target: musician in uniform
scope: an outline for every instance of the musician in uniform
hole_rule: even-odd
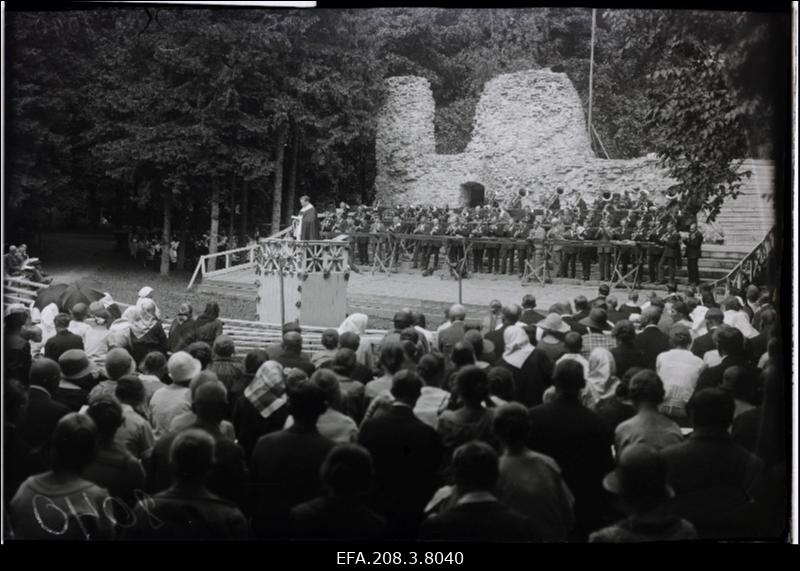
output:
[[[574,279],[576,275],[577,246],[568,244],[563,246],[561,253],[561,266],[558,273],[563,277],[567,277]],[[578,239],[574,224],[569,224],[564,229],[562,237],[564,240],[573,241]]]
[[[386,227],[381,218],[380,214],[377,214],[369,230],[372,235],[369,240],[373,245],[373,257],[379,258],[384,261],[387,250],[389,237],[386,234]]]
[[[486,234],[488,229],[486,223],[482,218],[475,221],[475,222],[470,231],[469,237],[476,240],[472,242],[473,273],[483,273],[483,263],[485,244],[482,240]]]
[[[528,248],[529,220],[526,216],[513,225],[511,232],[511,236],[515,241],[510,252],[508,274],[511,275],[514,273],[514,256],[516,251],[519,264],[519,271],[520,277],[524,274],[525,262],[528,257]]]
[[[609,225],[611,216],[608,212],[604,212],[599,225],[596,230],[596,240],[602,243],[597,246],[599,270],[599,277],[600,281],[606,281],[607,278],[611,280],[612,264],[612,257],[613,247],[610,242],[612,236]]]
[[[556,269],[556,277],[566,277],[565,266],[564,246],[560,244],[551,244],[551,250],[553,258],[553,264]],[[565,233],[565,229],[563,223],[559,220],[551,228],[547,236],[550,241],[559,241],[564,239]]]
[[[549,279],[549,273],[546,266],[547,259],[546,258],[547,254],[545,245],[546,231],[542,222],[535,221],[530,231],[529,236],[532,246],[532,264],[535,272],[540,272],[540,266],[541,270],[540,276],[543,282]]]
[[[485,247],[488,269],[488,273],[499,273],[500,258],[499,260],[500,245],[498,241],[492,240],[487,243]],[[503,223],[499,220],[497,214],[492,214],[490,220],[487,231],[487,236],[491,238],[501,238],[505,237],[505,231]]]
[[[667,227],[667,231],[664,241],[664,248],[663,259],[668,271],[670,284],[675,284],[676,271],[679,264],[681,239],[674,223],[670,222]]]
[[[427,241],[421,239],[414,241],[414,249],[412,266],[413,270],[418,268],[420,259],[422,259],[424,268],[426,260],[425,250],[428,248]],[[432,225],[427,216],[423,214],[421,217],[419,222],[413,230],[413,234],[420,236],[424,236],[429,235],[432,228]]]
[[[595,254],[596,250],[594,246],[579,246],[579,255],[582,267],[582,278],[585,282],[591,279],[591,267]],[[596,237],[599,230],[595,227],[589,227],[579,226],[576,232],[578,240],[594,240]]]
[[[358,206],[357,211],[355,233],[361,234],[355,238],[356,247],[358,254],[359,260],[361,264],[369,265],[369,236],[365,235],[369,230],[369,227],[371,220],[364,206]]]
[[[660,234],[660,229],[657,221],[653,221],[650,225],[650,231],[648,235],[648,242],[650,242],[647,248],[648,267],[650,282],[655,283],[661,282],[663,275],[663,269],[661,266],[661,260],[664,250],[662,238]]]
[[[703,241],[703,234],[699,231],[696,223],[692,223],[689,230],[689,236],[682,241],[686,245],[685,254],[687,259],[688,279],[689,284],[694,285],[698,285],[700,280],[699,275],[698,262],[701,255],[701,248]]]

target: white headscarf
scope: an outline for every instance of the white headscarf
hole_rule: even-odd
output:
[[[46,343],[48,339],[54,337],[56,333],[54,322],[54,318],[59,312],[58,306],[54,303],[51,303],[42,310],[40,316],[40,325],[42,332],[42,344]]]
[[[148,298],[140,298],[138,305],[139,311],[138,317],[130,324],[131,332],[137,339],[142,337],[157,323],[158,319],[156,314],[157,310],[155,302]]]
[[[535,348],[531,345],[527,334],[521,326],[517,325],[513,325],[506,328],[504,332],[504,339],[505,349],[503,355],[503,360],[509,364],[517,368],[521,368]]]
[[[354,313],[347,317],[338,328],[339,335],[348,332],[356,333],[360,336],[366,335],[368,316],[362,313]]]
[[[612,355],[607,349],[600,347],[593,349],[589,357],[589,367],[586,379],[586,387],[591,393],[593,404],[614,394],[619,380],[615,375],[615,363]]]

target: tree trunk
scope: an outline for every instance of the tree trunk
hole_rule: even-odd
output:
[[[291,223],[291,217],[294,209],[296,185],[299,144],[299,138],[300,136],[296,122],[291,119],[291,140],[289,169],[287,181],[286,198],[286,212],[284,218],[285,224],[288,225]]]
[[[211,209],[211,214],[209,242],[209,254],[217,253],[217,248],[219,228],[219,213],[220,189],[219,178],[215,176],[212,182]],[[210,272],[216,270],[216,258],[212,258],[208,263],[207,268]]]
[[[164,206],[163,211],[163,222],[162,245],[160,272],[161,275],[168,275],[170,267],[170,246],[172,231],[171,227],[172,217],[172,190],[166,189],[163,193]]]
[[[286,124],[282,124],[278,130],[276,139],[275,156],[274,182],[271,235],[280,230],[282,204],[283,180],[283,171],[284,149],[287,132],[287,128]]]
[[[230,184],[230,193],[229,197],[230,199],[229,206],[230,212],[228,234],[229,241],[233,238],[235,230],[235,221],[236,199],[236,193],[235,195],[236,187],[235,188],[236,180],[236,175],[232,173]]]
[[[249,182],[245,179],[242,180],[242,196],[240,220],[240,236],[242,244],[246,244],[248,236],[247,220],[248,216],[248,210],[249,206],[248,202],[249,198]]]

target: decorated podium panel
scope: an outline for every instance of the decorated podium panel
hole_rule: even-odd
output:
[[[347,317],[347,283],[349,279],[349,242],[345,236],[333,240],[303,241],[291,239],[266,239],[260,241],[254,257],[258,289],[257,312],[260,322],[281,323],[297,321],[301,324],[319,326],[337,326]]]

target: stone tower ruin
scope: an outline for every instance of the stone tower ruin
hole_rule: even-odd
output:
[[[567,196],[582,195],[588,199],[605,191],[616,192],[646,190],[654,196],[659,195],[673,183],[658,166],[654,156],[630,160],[610,160],[597,158],[592,150],[585,126],[585,116],[578,93],[566,74],[543,70],[529,70],[495,77],[487,83],[476,108],[471,139],[463,153],[450,155],[436,154],[434,131],[435,104],[428,79],[412,76],[391,77],[387,81],[387,99],[379,114],[376,141],[376,197],[384,204],[429,203],[442,206],[457,206],[460,202],[459,185],[468,181],[478,182],[502,199],[525,189],[531,201],[551,195],[559,185],[563,187]]]

